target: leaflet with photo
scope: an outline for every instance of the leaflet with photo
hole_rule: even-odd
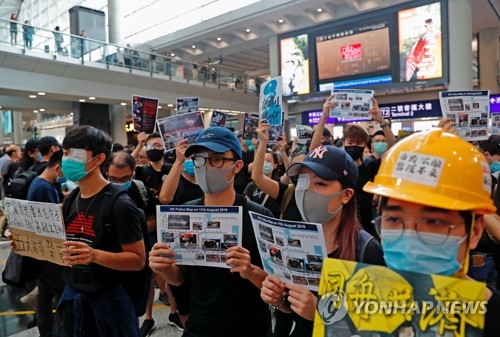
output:
[[[159,100],[155,98],[150,98],[137,95],[133,95],[132,100],[132,112],[134,127],[137,132],[144,132],[150,134],[154,132],[156,122],[159,103]]]
[[[491,125],[491,135],[499,135],[500,133],[500,114],[494,114],[496,115],[491,115],[492,124]]]
[[[228,114],[220,111],[214,110],[213,109],[210,123],[210,127],[224,127],[227,119]]]
[[[242,206],[236,206],[219,207],[209,206],[181,205],[175,206],[157,205],[157,233],[158,241],[168,244],[175,252],[176,265],[191,265],[208,266],[224,268],[230,268],[226,263],[226,250],[233,246],[241,246],[242,238]]]
[[[439,275],[417,273],[390,269],[386,267],[336,259],[326,258],[323,262],[317,307],[314,322],[313,337],[375,336],[386,337],[401,336],[466,337],[483,336],[486,313],[489,309],[486,299],[486,283]]]
[[[374,90],[348,89],[332,89],[331,94],[335,95],[331,100],[335,107],[330,110],[330,117],[361,120],[364,119],[369,120],[372,118],[369,112],[372,107],[372,98],[374,94]]]
[[[199,111],[199,97],[178,97],[177,99],[176,97],[177,105],[177,114],[182,114],[191,112],[195,112]]]
[[[303,285],[308,289],[314,291],[318,290],[323,260],[327,256],[323,233],[321,225],[309,223],[283,220],[269,217],[253,212],[249,212],[252,222],[264,269],[267,273],[279,276],[282,281]]]
[[[159,131],[165,146],[165,151],[174,148],[179,140],[186,138],[188,139],[188,145],[193,144],[198,136],[205,129],[201,112],[195,112],[178,115],[175,115],[159,119],[157,122]]]
[[[444,118],[448,118],[457,125],[455,127],[461,137],[468,141],[484,140],[488,138],[488,121],[490,116],[489,101],[490,91],[446,91],[439,94],[442,113]]]
[[[298,138],[298,144],[302,144],[303,145],[307,143],[307,141],[311,140],[312,138],[313,128],[307,125],[296,125],[297,132]]]
[[[4,200],[4,206],[11,233],[16,247],[15,252],[21,255],[36,258],[34,259],[49,261],[61,265],[65,265],[62,259],[61,249],[64,247],[63,242],[66,241],[66,233],[62,211],[62,206],[59,204],[39,202],[16,199],[6,197]]]
[[[259,102],[259,118],[264,120],[272,126],[277,126],[283,124],[282,96],[282,77],[278,76],[269,80],[261,85],[260,91]]]
[[[244,120],[243,137],[244,139],[248,139],[257,138],[257,134],[256,130],[258,127],[259,118],[249,113],[246,113],[245,116]]]

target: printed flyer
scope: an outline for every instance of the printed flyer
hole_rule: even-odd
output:
[[[339,118],[354,119],[358,120],[363,119],[371,119],[369,112],[372,107],[372,98],[374,94],[373,90],[343,89],[333,89],[331,93],[335,95],[331,100],[335,107],[330,110],[330,117]]]
[[[440,92],[440,101],[443,117],[447,118],[456,123],[455,128],[461,137],[468,141],[484,140],[488,138],[488,121],[490,116],[489,103],[490,91],[449,91],[447,92]]]
[[[313,128],[309,126],[305,125],[296,125],[298,140],[298,144],[302,144],[303,145],[307,143],[307,141],[308,141],[312,139]]]
[[[132,113],[134,125],[135,130],[139,132],[144,132],[150,134],[154,132],[155,124],[157,117],[159,102],[159,100],[155,98],[150,98],[134,95],[132,99]]]
[[[441,336],[468,337],[483,336],[483,332],[487,307],[485,299],[485,283],[437,275],[430,275],[393,270],[385,267],[335,259],[326,258],[323,265],[319,290],[319,297],[315,316],[313,337],[376,336],[384,337],[405,336],[417,336],[436,337]]]
[[[210,126],[213,127],[224,127],[227,119],[227,114],[223,112],[215,110],[213,110],[210,122]]]
[[[226,249],[235,246],[241,246],[242,236],[242,206],[219,207],[187,205],[175,206],[157,205],[157,232],[158,242],[166,243],[175,250],[177,265],[194,265],[230,268],[226,263]]]
[[[259,119],[264,119],[272,126],[283,125],[282,102],[282,79],[280,75],[262,84],[260,89],[259,104]]]
[[[177,99],[176,97],[177,105],[177,114],[181,114],[191,112],[195,112],[199,111],[199,98],[197,97],[178,97]]]
[[[165,146],[165,151],[174,148],[179,140],[186,138],[188,139],[188,144],[193,144],[198,136],[204,129],[203,119],[200,112],[195,112],[178,115],[174,115],[160,119],[157,122],[160,133]]]
[[[248,139],[257,138],[257,134],[256,130],[258,127],[259,118],[256,116],[251,115],[253,114],[246,113],[245,116],[244,120],[243,137],[245,140]]]
[[[263,265],[266,272],[279,276],[283,282],[289,282],[302,285],[310,290],[317,291],[319,284],[321,270],[326,251],[322,229],[320,224],[315,224],[302,222],[288,221],[269,217],[253,212],[249,212],[252,222]]]

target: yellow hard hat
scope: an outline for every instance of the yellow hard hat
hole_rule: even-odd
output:
[[[378,173],[373,182],[369,182],[363,187],[364,191],[395,199],[451,210],[471,210],[479,214],[494,213],[496,209],[490,196],[491,190],[491,175],[489,167],[483,155],[473,146],[461,138],[457,136],[439,129],[431,129],[431,130],[414,134],[402,140],[393,146],[384,156]]]

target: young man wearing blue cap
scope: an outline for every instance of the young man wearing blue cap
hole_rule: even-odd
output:
[[[192,156],[196,180],[204,193],[204,197],[188,203],[194,205],[219,206],[243,206],[242,246],[228,247],[226,256],[229,269],[200,266],[176,266],[175,259],[167,256],[175,256],[175,252],[166,243],[158,243],[154,245],[149,258],[150,267],[165,278],[169,284],[179,285],[186,281],[190,282],[191,298],[191,312],[184,331],[183,337],[214,336],[265,337],[272,336],[270,313],[267,305],[259,298],[261,285],[267,274],[263,270],[248,210],[271,216],[270,212],[262,206],[246,200],[244,196],[237,194],[234,188],[234,177],[243,167],[241,146],[236,136],[229,129],[218,127],[210,127],[200,134],[195,143],[185,153],[186,157]]]

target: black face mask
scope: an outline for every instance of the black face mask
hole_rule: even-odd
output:
[[[344,146],[345,151],[349,154],[354,161],[361,158],[363,154],[364,150],[364,147],[360,146]]]
[[[160,150],[154,149],[152,150],[148,150],[146,151],[148,159],[152,162],[157,162],[161,160],[163,158],[164,154],[164,150]]]

